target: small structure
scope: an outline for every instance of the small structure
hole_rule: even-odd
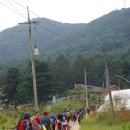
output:
[[[86,86],[89,90],[102,92],[103,90],[103,88],[101,87],[89,85],[85,86],[84,84],[80,84],[76,85],[74,89],[77,88],[86,89]]]
[[[103,86],[95,86],[89,85],[85,86],[84,84],[78,84],[78,86],[77,84],[73,90],[74,91],[79,94],[79,93],[83,93],[81,94],[85,93],[86,88],[86,86],[89,94],[89,96],[92,100],[93,98],[93,101],[99,105],[100,104],[104,102],[104,96],[105,98],[107,94],[108,96],[108,89],[106,88],[101,87]],[[119,87],[115,85],[111,85],[111,87],[110,85],[111,91],[117,91],[121,89]],[[78,89],[78,93],[77,91]]]
[[[78,93],[79,95],[79,93],[82,94],[86,94],[86,88],[88,92],[88,96],[93,102],[93,103],[98,105],[102,103],[103,100],[101,99],[103,99],[102,94],[104,90],[102,87],[95,86],[89,85],[85,86],[84,84],[79,84],[76,86],[75,87],[72,91],[74,92],[78,92],[76,91],[79,90]],[[85,99],[86,101],[86,98]]]
[[[110,87],[111,91],[117,91],[121,89],[116,85],[111,85]],[[103,90],[103,96],[109,95],[108,94],[108,90],[109,89],[105,88]]]
[[[114,106],[114,110],[117,111],[118,111],[122,108],[124,108],[128,110],[130,110],[130,89],[127,89],[123,90],[119,90],[110,92],[112,93],[112,97]],[[105,98],[105,100],[104,104],[101,105],[97,111],[100,112],[104,112],[108,111],[109,107],[110,107],[109,96],[108,94]]]

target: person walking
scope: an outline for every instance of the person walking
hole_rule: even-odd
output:
[[[23,115],[23,119],[19,121],[16,125],[16,129],[14,130],[32,130],[32,124],[30,118],[30,114],[28,113],[24,113]]]
[[[38,117],[34,117],[32,125],[32,130],[43,130],[42,126],[40,124],[40,117],[36,116]]]
[[[43,112],[43,116],[41,116],[40,120],[40,124],[45,126],[46,128],[46,130],[53,130],[52,127],[51,119],[50,118],[48,114],[48,110],[46,110]]]

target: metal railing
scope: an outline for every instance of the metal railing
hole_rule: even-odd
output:
[[[56,99],[55,103],[65,102],[70,101],[79,101],[87,99],[86,98],[86,96],[84,95],[72,95],[74,96],[61,97],[63,98]]]

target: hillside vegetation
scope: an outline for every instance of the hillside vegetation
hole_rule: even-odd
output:
[[[40,56],[45,58],[49,57],[53,58],[60,54],[70,55],[68,56],[72,57],[80,53],[80,54],[95,53],[101,53],[102,48],[106,48],[109,52],[113,53],[118,52],[116,53],[124,52],[128,47],[129,49],[130,33],[130,9],[128,8],[129,9],[116,10],[93,21],[87,24],[74,24],[62,23],[43,18],[39,18],[35,19],[32,20],[32,32],[33,44],[40,48]],[[12,64],[12,60],[13,62],[14,63],[23,63],[24,60],[25,62],[29,58],[28,31],[28,26],[23,24],[20,24],[16,26],[5,30],[0,33],[0,55],[1,65],[8,63]],[[36,25],[35,22],[39,22]]]

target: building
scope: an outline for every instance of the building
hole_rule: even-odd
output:
[[[113,101],[114,110],[117,111],[121,110],[121,108],[125,109],[130,110],[130,89],[126,89],[122,90],[112,91],[111,95],[112,93],[112,97]],[[97,111],[98,112],[107,112],[108,111],[110,106],[109,96],[108,94],[105,98],[104,102],[99,108]]]

